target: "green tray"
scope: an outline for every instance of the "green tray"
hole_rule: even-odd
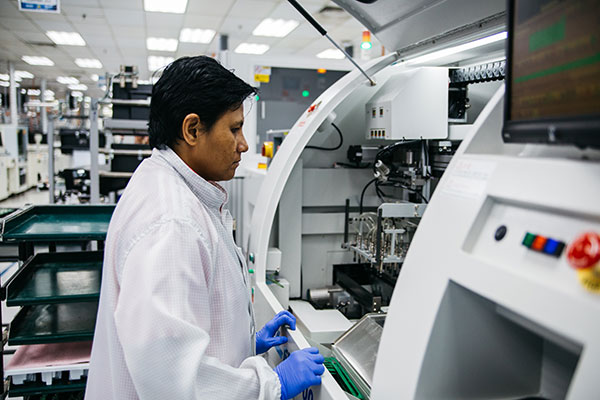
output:
[[[29,206],[22,208],[2,219],[1,236],[2,241],[53,241],[76,240],[104,240],[106,235],[110,219],[114,210],[115,205],[46,205],[44,206]]]
[[[53,304],[26,306],[21,309],[10,325],[9,332],[8,345],[14,345],[52,343],[88,340],[92,340],[95,326],[98,302],[83,302],[80,303]]]
[[[6,285],[6,294],[7,306],[21,306],[25,305],[59,303],[91,301],[98,301],[101,282],[103,255],[102,251],[88,252],[39,253],[30,258],[14,275]]]
[[[4,217],[9,215],[16,211],[18,209],[12,208],[1,208],[0,206],[0,218],[4,218]]]
[[[340,363],[333,357],[327,357],[324,361],[324,365],[344,391],[350,394],[359,399],[365,399],[365,396],[360,392],[355,384]]]
[[[8,397],[14,397],[29,396],[49,394],[62,393],[69,392],[84,391],[86,386],[87,378],[83,379],[71,381],[64,379],[58,380],[58,382],[51,385],[47,385],[42,382],[29,382],[19,385],[10,384],[8,393]]]

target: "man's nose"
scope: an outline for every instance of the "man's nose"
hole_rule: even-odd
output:
[[[239,142],[238,143],[238,147],[237,145],[238,152],[242,153],[247,151],[249,148],[249,147],[244,135],[242,134]]]

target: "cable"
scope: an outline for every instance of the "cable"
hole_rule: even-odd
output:
[[[370,185],[376,181],[377,181],[377,178],[374,178],[367,183],[363,189],[361,194],[359,206],[359,214],[362,214],[363,210],[363,201],[366,190]]]
[[[311,149],[327,151],[333,151],[339,149],[343,144],[343,136],[341,130],[332,122],[331,124],[335,129],[338,133],[340,138],[340,143],[335,147],[331,148],[316,146],[306,146],[305,149]]]
[[[389,197],[380,189],[380,184],[379,182],[375,182],[375,189],[378,196],[382,203],[385,203],[385,197]]]
[[[382,184],[382,186],[392,186],[397,187],[413,192],[419,196],[427,205],[429,200],[425,198],[422,193],[421,193],[417,190],[406,186],[394,181],[387,181],[391,183],[391,185],[389,184]]]

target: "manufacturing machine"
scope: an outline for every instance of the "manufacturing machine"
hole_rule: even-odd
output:
[[[290,339],[287,350],[268,354],[274,364],[294,349],[316,344],[327,357],[323,384],[303,392],[302,398],[445,399],[597,398],[594,379],[598,368],[600,324],[596,319],[600,309],[600,181],[599,96],[592,83],[598,82],[598,23],[589,10],[598,10],[599,1],[545,2],[511,1],[506,12],[504,2],[417,2],[336,0],[395,52],[362,66],[377,85],[373,86],[356,70],[332,86],[299,118],[274,158],[256,200],[248,248],[249,267],[255,270],[254,302],[259,325],[288,306],[297,315],[299,330],[286,332]],[[507,15],[510,45],[507,54],[507,86],[497,90],[463,137],[452,125],[446,132],[411,136],[409,119],[376,120],[399,100],[410,118],[422,106],[417,98],[402,99],[403,77],[427,71],[411,63],[415,56],[502,32]],[[343,132],[345,141],[356,147],[350,152],[355,168],[338,168],[345,150],[317,154],[307,147],[334,141],[332,122]],[[497,60],[481,59],[484,65],[473,70],[493,74]],[[433,172],[435,163],[427,158],[441,152],[437,176]],[[468,66],[459,73],[446,70],[447,76],[463,78]],[[444,117],[458,120],[464,117],[454,111]],[[426,117],[428,125],[439,113]]]

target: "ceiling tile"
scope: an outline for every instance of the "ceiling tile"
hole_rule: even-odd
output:
[[[221,26],[223,19],[222,17],[208,16],[199,15],[195,14],[186,14],[184,20],[182,27],[189,28],[194,28],[209,29],[218,30]]]
[[[237,34],[245,34],[249,35],[254,29],[263,19],[239,18],[234,18],[232,17],[225,20],[220,30],[221,33],[232,35]]]
[[[25,31],[25,30],[32,31],[39,31],[38,27],[25,18],[5,18],[3,14],[3,16],[0,20],[0,26],[6,29],[12,30],[16,30]]]
[[[187,8],[186,13],[206,15],[207,16],[215,16],[224,17],[231,8],[235,0],[221,0],[217,1],[211,0],[188,0],[188,4]]]
[[[174,27],[178,29],[181,29],[184,19],[184,14],[179,14],[157,13],[150,12],[146,14],[146,23],[148,27],[154,26],[169,27]]]
[[[101,35],[105,37],[111,38],[111,33],[110,29],[107,25],[85,24],[74,24],[76,29],[88,44],[88,36],[99,36]]]
[[[17,42],[19,38],[15,36],[14,31],[7,29],[0,28],[0,43],[6,42],[11,43]]]
[[[270,1],[246,0],[238,0],[229,12],[228,17],[239,17],[256,18],[261,20],[267,17],[277,6],[276,2]]]
[[[143,11],[143,0],[99,0],[100,4],[105,8],[109,8],[122,9],[132,10]],[[188,0],[193,1],[195,0]],[[169,0],[164,0],[167,1]]]
[[[108,23],[106,19],[103,15],[99,16],[86,16],[86,18],[82,18],[79,14],[78,16],[68,16],[67,18],[71,23],[75,25],[78,24],[86,25],[90,24],[95,25],[108,25]]]
[[[136,38],[122,37],[117,40],[117,44],[120,48],[124,49],[131,48],[136,48],[146,50],[146,45],[145,40],[140,38]]]
[[[43,20],[39,20],[37,18],[34,22],[43,32],[50,31],[64,31],[69,32],[74,30],[71,24],[65,20],[66,21]]]
[[[180,32],[180,27],[166,27],[157,25],[151,26],[152,25],[147,25],[146,33],[148,38],[149,37],[171,38],[178,39]]]
[[[13,1],[0,1],[0,14],[4,17],[12,17],[23,18],[23,12],[19,11],[18,8],[17,3]]]
[[[36,28],[36,32],[31,32],[13,31],[13,34],[20,40],[27,43],[45,43],[54,46],[55,44],[44,34],[40,32]]]
[[[129,10],[125,10],[110,8],[112,9],[105,9],[105,15],[107,19],[111,25],[119,26],[144,26],[145,20],[143,11]]]
[[[64,49],[64,51],[74,59],[77,58],[93,58],[94,56],[90,49],[87,47],[69,46]]]
[[[95,7],[99,7],[99,1],[97,0],[61,0],[61,9],[63,10],[68,6],[76,6]]]
[[[123,38],[140,38],[145,40],[146,36],[145,29],[142,27],[113,26],[112,31],[116,37],[120,39]]]
[[[299,12],[286,1],[279,4],[268,16],[274,19],[292,19],[300,21],[306,21]]]
[[[93,17],[104,17],[104,13],[102,7],[91,7],[69,6],[63,6],[61,10],[67,17],[78,17],[82,18],[83,15],[86,15],[86,18]]]

